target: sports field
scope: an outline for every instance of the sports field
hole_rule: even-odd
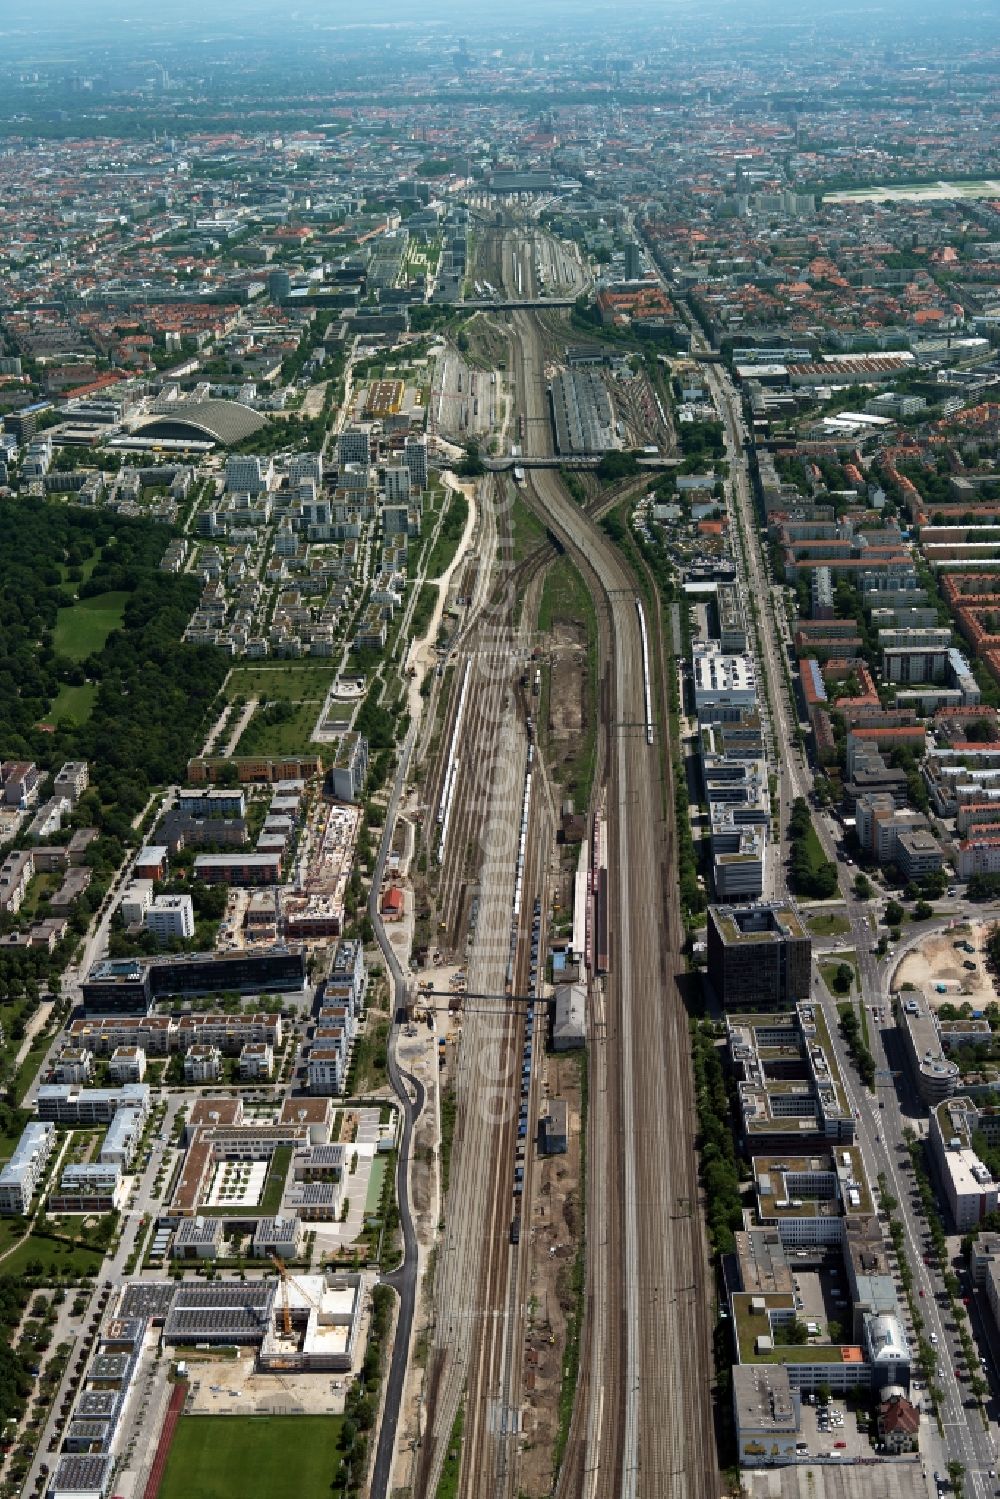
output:
[[[343,1418],[330,1416],[227,1417],[185,1416],[178,1422],[158,1499],[246,1499],[246,1495],[275,1496],[288,1495],[300,1499],[329,1499],[331,1481],[338,1464],[337,1444]]]

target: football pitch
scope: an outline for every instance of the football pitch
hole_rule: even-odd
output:
[[[298,1499],[329,1499],[331,1481],[338,1464],[337,1442],[343,1418],[334,1416],[183,1416],[177,1425],[158,1499],[245,1499],[248,1494],[264,1496],[294,1495]]]

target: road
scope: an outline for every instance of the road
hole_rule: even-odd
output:
[[[396,1053],[399,1013],[407,998],[405,978],[381,917],[380,895],[417,728],[416,721],[410,726],[400,754],[369,894],[369,914],[392,981],[395,1014],[387,1048],[389,1081],[400,1103],[402,1118],[396,1169],[396,1190],[403,1241],[403,1259],[397,1270],[385,1278],[398,1293],[399,1307],[370,1489],[372,1499],[383,1499],[388,1494],[399,1418],[408,1365],[417,1289],[417,1244],[409,1197],[409,1175],[414,1124],[424,1105],[424,1086],[400,1068]]]

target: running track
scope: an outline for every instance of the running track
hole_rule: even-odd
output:
[[[181,1415],[188,1391],[188,1386],[186,1381],[180,1381],[174,1386],[163,1422],[155,1455],[144,1492],[144,1499],[157,1499],[163,1478],[176,1427]]]

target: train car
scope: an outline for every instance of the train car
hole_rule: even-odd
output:
[[[595,902],[596,950],[596,971],[598,975],[606,975],[609,969],[608,936],[608,873],[606,868],[601,868],[598,873],[598,878]]]

